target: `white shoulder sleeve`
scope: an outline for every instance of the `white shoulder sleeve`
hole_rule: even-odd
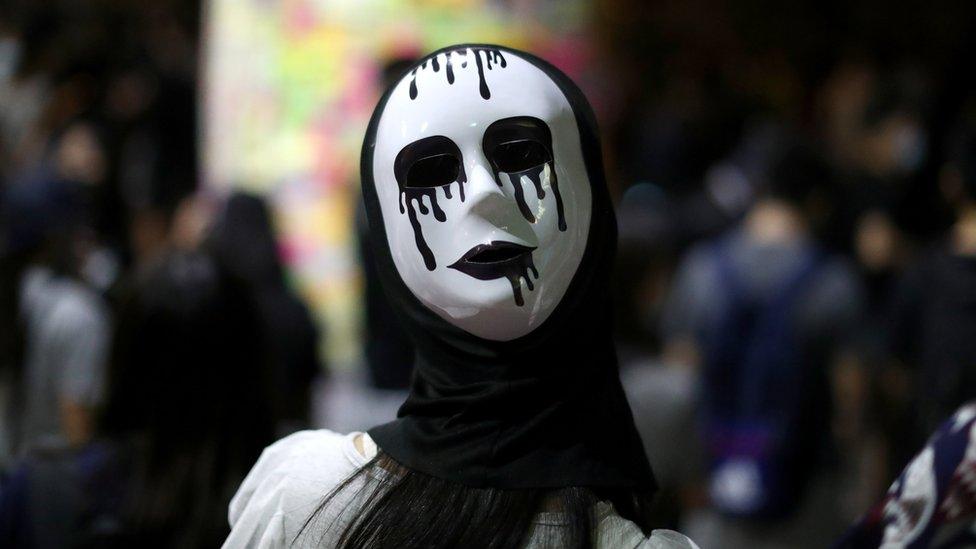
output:
[[[700,549],[691,539],[684,535],[672,530],[659,529],[653,531],[651,535],[644,544],[639,546],[643,549]]]
[[[278,441],[265,449],[231,501],[229,511],[231,533],[223,545],[224,549],[251,548],[271,549],[289,547],[304,523],[328,493],[344,479],[356,470],[356,466],[347,456],[350,442],[347,436],[325,430],[298,432]]]
[[[649,537],[645,537],[638,526],[634,523],[621,517],[615,513],[610,505],[601,501],[597,506],[597,514],[599,519],[596,545],[598,549],[608,549],[620,547],[632,547],[636,549],[700,549],[697,545],[687,537],[675,531],[662,529],[653,530]]]

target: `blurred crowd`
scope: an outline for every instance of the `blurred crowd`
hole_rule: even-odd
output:
[[[871,2],[775,8],[760,2],[694,3],[700,9],[656,6],[642,12],[630,1],[606,1],[615,33],[602,38],[616,69],[629,67],[612,107],[606,107],[611,155],[619,184],[618,339],[625,383],[649,456],[663,486],[660,511],[703,547],[825,547],[884,493],[937,427],[974,396],[976,321],[976,81],[960,68],[973,47],[973,13],[902,3],[878,18],[882,6]],[[921,517],[911,515],[904,520],[913,527]]]
[[[0,368],[3,414],[0,449],[4,480],[0,489],[0,545],[12,547],[215,547],[227,536],[227,503],[263,448],[281,436],[309,426],[311,387],[321,371],[319,332],[305,303],[287,285],[275,235],[273,214],[262,198],[240,193],[215,202],[198,193],[197,140],[198,2],[172,2],[135,6],[124,3],[58,3],[3,2],[0,18],[0,261]]]
[[[657,510],[661,524],[679,528],[703,547],[824,547],[876,501],[937,426],[976,394],[976,88],[965,52],[973,52],[972,13],[921,12],[917,20],[904,15],[890,32],[857,25],[874,4],[866,1],[844,11],[775,13],[750,26],[762,3],[743,2],[738,10],[695,1],[685,8],[639,10],[628,1],[596,1],[595,42],[606,80],[581,82],[599,110],[621,234],[615,288],[621,373],[661,488]],[[0,2],[0,402],[5,407],[0,439],[0,534],[41,545],[213,547],[226,536],[226,504],[261,449],[282,435],[312,425],[313,381],[324,373],[320,328],[287,280],[278,251],[273,212],[260,196],[213,197],[197,188],[199,2],[171,1],[146,4],[61,2],[40,9],[28,2]],[[370,387],[404,392],[409,382],[410,345],[392,322],[363,245],[365,288],[364,378]],[[776,18],[806,22],[795,35],[776,28]],[[69,517],[85,516],[83,531],[67,526]],[[842,29],[816,22],[855,21]]]

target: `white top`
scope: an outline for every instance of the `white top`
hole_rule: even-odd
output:
[[[60,447],[64,442],[59,404],[66,401],[89,408],[95,408],[101,403],[104,391],[105,363],[110,335],[110,317],[99,296],[82,284],[64,277],[58,277],[48,268],[32,267],[26,271],[21,281],[20,310],[25,326],[26,337],[23,392],[25,396],[23,409],[19,414],[20,442],[23,449],[42,447]]]
[[[266,448],[254,467],[247,476],[230,504],[229,517],[232,530],[223,547],[227,549],[238,548],[333,547],[351,518],[356,506],[352,506],[363,481],[359,481],[338,493],[326,508],[308,526],[300,538],[296,539],[306,521],[318,507],[328,493],[369,461],[376,454],[376,446],[367,434],[354,432],[345,435],[326,430],[297,432]],[[656,530],[646,539],[637,526],[615,514],[609,505],[602,503],[598,506],[597,549],[628,547],[647,549],[699,549],[686,537],[670,530]],[[559,513],[540,513],[536,518],[527,548],[538,547],[541,536],[550,537],[549,528],[565,528],[565,523]],[[367,456],[360,454],[354,444],[355,437],[361,434]]]

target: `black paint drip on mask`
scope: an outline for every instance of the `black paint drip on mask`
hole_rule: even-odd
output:
[[[437,187],[427,188],[403,187],[400,193],[400,214],[407,213],[414,233],[416,245],[424,260],[426,268],[430,271],[436,270],[436,261],[433,254],[424,237],[417,215],[417,210],[423,215],[427,215],[433,210],[434,218],[440,222],[446,222],[446,215],[438,202]],[[464,189],[465,178],[456,182],[459,186],[459,196],[462,202],[465,200]],[[453,196],[450,187],[454,183],[440,187],[444,190],[445,198],[451,200]],[[427,207],[423,200],[425,196],[430,200],[431,208]]]
[[[521,181],[523,175],[528,177],[535,187],[537,198],[541,201],[545,196],[545,191],[542,184],[542,176],[548,164],[544,164],[522,171],[507,174],[512,185],[515,199],[519,210],[525,219],[532,223],[537,221],[535,215],[529,207],[525,198],[524,191]],[[565,219],[563,203],[559,189],[555,170],[550,167],[549,172],[549,180],[556,202],[558,225],[559,231],[565,231],[567,227]],[[502,188],[502,183],[496,172],[496,183]]]
[[[494,63],[503,68],[507,67],[507,62],[501,51],[495,48],[476,47],[470,49],[474,55],[479,78],[479,92],[483,99],[490,99],[491,95],[485,76],[485,70],[492,70]],[[467,50],[456,50],[445,52],[445,73],[448,84],[453,85],[455,80],[454,69],[451,58],[452,54],[461,56],[465,58],[461,65],[462,69],[468,66],[467,55]],[[428,61],[424,60],[420,66],[411,71],[411,81],[409,87],[409,96],[411,100],[416,99],[419,93],[416,81],[418,70],[426,70]],[[439,72],[440,66],[439,59],[435,56],[430,59],[433,72]],[[482,53],[485,57],[482,62]]]
[[[445,63],[446,67],[446,76],[448,84],[453,85],[454,81],[454,73],[451,56],[451,52],[446,53],[446,59]]]
[[[532,254],[523,254],[524,259],[514,265],[512,269],[505,273],[505,276],[509,281],[512,287],[515,303],[519,306],[524,306],[524,301],[519,277],[524,278],[527,287],[529,291],[533,291],[534,287],[532,279],[529,275],[530,269],[536,280],[540,277],[532,259]]]
[[[534,291],[533,276],[537,281],[540,275],[534,264],[531,252],[521,254],[509,260],[499,262],[483,263],[467,262],[462,267],[458,264],[450,265],[449,268],[454,268],[474,278],[481,280],[493,280],[501,278],[507,279],[512,287],[514,300],[517,306],[524,306],[524,299],[521,286],[520,279],[525,279],[525,284],[529,291]],[[532,277],[528,276],[531,271]]]
[[[506,60],[499,50],[495,49],[481,48],[473,48],[474,55],[479,77],[479,90],[483,99],[489,99],[491,96],[490,90],[485,79],[484,70],[492,70],[492,61],[496,62],[503,68],[507,66]],[[484,52],[485,61],[483,67],[481,53]]]
[[[398,153],[394,161],[394,175],[399,187],[400,193],[398,198],[400,214],[407,213],[413,230],[417,248],[423,258],[426,268],[432,272],[436,267],[436,260],[424,237],[417,213],[428,215],[433,210],[434,218],[440,222],[446,222],[446,214],[439,205],[437,192],[438,188],[443,189],[445,198],[449,200],[453,198],[451,186],[457,182],[459,189],[459,197],[463,203],[465,199],[464,186],[467,180],[463,165],[461,152],[453,141],[445,136],[439,135],[421,139],[406,146]],[[457,172],[452,183],[427,186],[421,180],[413,185],[408,184],[412,167],[419,161],[437,156],[449,156],[454,158],[457,164]],[[430,208],[423,202],[424,196],[429,200]]]

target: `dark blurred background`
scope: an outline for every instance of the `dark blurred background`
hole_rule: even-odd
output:
[[[377,96],[410,59],[449,43],[487,41],[523,48],[550,59],[578,81],[597,110],[621,235],[615,281],[618,347],[624,383],[661,486],[656,510],[660,524],[681,530],[704,547],[824,547],[878,498],[938,423],[976,395],[976,75],[976,3],[939,1],[774,2],[770,1],[490,0],[363,2],[292,0],[0,1],[0,401],[4,414],[0,435],[0,531],[44,546],[89,545],[211,547],[226,535],[226,503],[264,445],[300,428],[362,429],[393,416],[409,383],[411,351],[375,282],[358,200],[358,147]],[[89,519],[79,531],[62,524],[78,507]]]

